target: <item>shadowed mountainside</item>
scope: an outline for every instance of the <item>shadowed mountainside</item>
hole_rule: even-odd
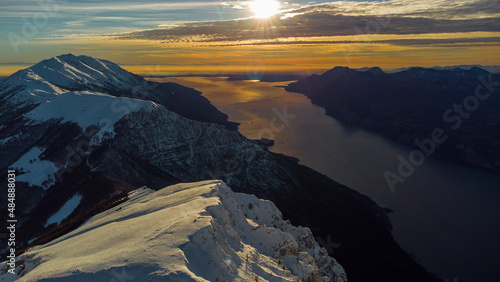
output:
[[[304,93],[313,103],[326,109],[326,114],[335,118],[350,126],[359,126],[381,132],[391,138],[419,149],[429,156],[435,156],[449,160],[466,162],[500,172],[500,75],[491,73],[476,67],[466,70],[458,68],[447,70],[440,70],[420,68],[411,68],[405,71],[389,74],[385,73],[379,68],[358,71],[344,67],[337,67],[320,75],[313,75],[288,85],[285,89],[290,92]]]

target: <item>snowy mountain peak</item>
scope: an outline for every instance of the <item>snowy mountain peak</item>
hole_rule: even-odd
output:
[[[228,121],[228,116],[221,112],[196,90],[173,83],[160,83],[147,81],[140,76],[129,72],[112,62],[87,56],[76,56],[72,54],[65,54],[42,61],[31,67],[17,72],[0,83],[0,102],[5,101],[8,107],[14,107],[20,112],[53,99],[58,95],[69,92],[80,92],[85,91],[106,94],[110,96],[143,100],[148,100],[164,107],[170,111],[187,118],[205,122],[212,122],[220,124],[234,130],[237,125]],[[123,107],[115,100],[111,109],[119,109],[125,107],[134,111],[135,106],[129,107],[136,102],[128,102]]]
[[[56,95],[71,91],[90,91],[106,93],[113,95],[123,92],[127,93],[143,85],[143,78],[128,72],[117,65],[108,61],[85,56],[77,56],[70,54],[66,54],[42,61],[29,68],[17,72],[5,80],[0,85],[0,101],[9,99],[11,103],[24,105],[42,103],[52,98]]]
[[[35,73],[45,80],[60,87],[70,90],[82,90],[82,85],[89,90],[101,90],[102,88],[120,90],[127,90],[144,80],[140,77],[130,73],[117,65],[109,61],[97,59],[87,56],[77,56],[70,54],[64,54],[41,62],[29,68]]]
[[[253,195],[234,192],[222,182],[212,180],[203,182],[173,185],[156,192],[146,188],[141,188],[130,193],[128,201],[95,216],[77,229],[47,244],[35,248],[19,257],[17,275],[6,273],[6,263],[1,264],[0,281],[37,281],[41,279],[62,279],[70,281],[109,281],[118,273],[123,273],[137,281],[306,281],[348,281],[343,268],[316,242],[309,229],[292,225],[282,219],[281,213],[272,202],[259,199]]]
[[[368,69],[367,68],[366,72],[378,75],[385,74],[385,72],[379,67],[373,67]]]
[[[22,116],[28,120],[26,124],[38,124],[53,119],[59,119],[63,122],[74,122],[78,124],[84,129],[92,125],[99,126],[104,123],[111,125],[115,123],[125,115],[131,112],[143,109],[151,110],[157,106],[153,101],[132,99],[126,95],[121,96],[141,87],[143,78],[128,72],[117,65],[108,61],[101,60],[86,56],[77,56],[70,54],[66,54],[45,60],[29,68],[19,71],[0,84],[0,101],[4,101],[19,109],[19,113],[25,112]],[[29,109],[23,112],[24,107]]]

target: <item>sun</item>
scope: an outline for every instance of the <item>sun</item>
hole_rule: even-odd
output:
[[[253,12],[255,17],[258,18],[267,18],[272,16],[278,13],[281,5],[279,1],[273,0],[254,0],[250,2],[249,3],[249,7],[252,12]]]

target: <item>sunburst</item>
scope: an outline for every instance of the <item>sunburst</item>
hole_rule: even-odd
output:
[[[279,1],[273,0],[254,0],[248,3],[250,9],[253,13],[256,18],[268,18],[278,13],[281,5]]]

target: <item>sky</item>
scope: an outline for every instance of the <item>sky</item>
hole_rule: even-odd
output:
[[[279,1],[278,11],[270,11],[273,0],[266,0],[262,6],[246,0],[135,1],[31,0],[1,0],[0,5],[0,76],[5,76],[45,59],[65,53],[82,54],[112,61],[131,71],[144,75],[221,74],[262,71],[273,72],[321,72],[337,66],[362,67],[379,66],[385,69],[414,66],[426,67],[469,64],[500,65],[500,0],[411,0],[315,2],[305,1]]]

